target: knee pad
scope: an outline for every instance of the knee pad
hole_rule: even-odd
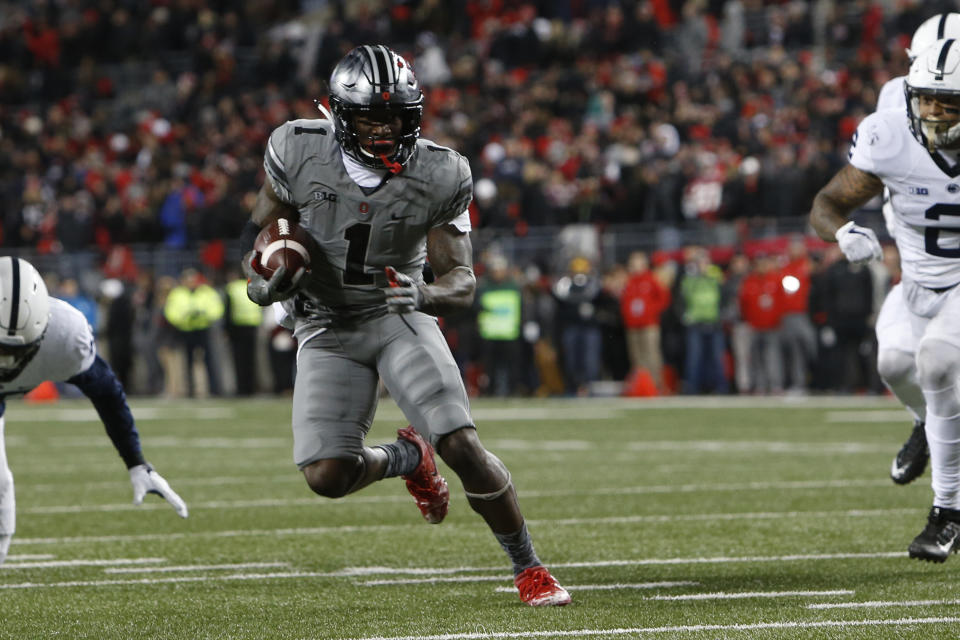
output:
[[[915,354],[896,349],[883,349],[878,352],[878,360],[877,364],[878,372],[882,379],[889,384],[896,384],[907,380],[916,375],[917,359]]]

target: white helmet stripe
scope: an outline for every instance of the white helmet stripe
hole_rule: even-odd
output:
[[[370,59],[371,67],[373,78],[373,86],[378,89],[381,82],[379,66],[377,62],[375,54],[372,48],[368,45],[362,46]]]
[[[18,324],[20,293],[20,278],[19,259],[11,256],[12,278],[12,295],[10,320],[8,328],[8,335],[11,336],[15,335]]]
[[[945,28],[949,13],[944,13],[940,15],[940,19],[938,24],[937,37],[938,40],[943,38],[945,34]]]

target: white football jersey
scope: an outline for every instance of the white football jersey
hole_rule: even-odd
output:
[[[0,384],[0,395],[26,393],[44,381],[63,382],[86,370],[93,364],[96,354],[95,341],[92,330],[83,314],[78,310],[64,301],[51,297],[49,323],[38,351],[20,374],[12,381]]]
[[[905,87],[906,75],[893,78],[885,83],[882,87],[879,94],[876,110],[879,111],[890,109],[906,109]]]
[[[849,155],[850,162],[854,167],[879,177],[890,192],[890,201],[894,212],[895,238],[901,258],[903,276],[927,288],[949,287],[960,282],[960,164],[954,165],[940,154],[933,155],[911,134],[905,108],[875,112],[861,122],[854,136]]]

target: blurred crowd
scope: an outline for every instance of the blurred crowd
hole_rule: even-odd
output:
[[[328,72],[344,53],[361,42],[385,42],[412,61],[427,97],[423,135],[466,154],[474,172],[473,224],[490,237],[522,238],[536,228],[588,225],[605,230],[642,222],[666,230],[727,224],[737,229],[736,245],[721,257],[711,245],[647,259],[670,296],[653,336],[646,302],[631,302],[642,319],[621,317],[623,341],[579,327],[584,308],[605,309],[590,322],[612,328],[616,307],[638,287],[624,284],[641,258],[595,254],[531,263],[491,252],[490,278],[501,262],[521,293],[521,336],[519,345],[496,345],[455,317],[446,323],[456,352],[479,393],[508,391],[582,393],[598,380],[630,380],[639,357],[658,389],[773,392],[801,388],[797,354],[802,352],[808,373],[834,351],[850,351],[848,331],[824,319],[836,314],[826,275],[846,265],[820,246],[810,257],[809,309],[788,308],[776,320],[757,302],[786,267],[787,254],[748,255],[741,246],[769,219],[803,221],[815,193],[843,163],[851,134],[859,120],[872,111],[882,82],[907,70],[905,48],[915,27],[935,12],[959,10],[957,1],[881,0],[573,0],[517,2],[502,0],[250,0],[240,3],[202,0],[35,0],[0,3],[0,190],[4,204],[0,246],[30,255],[54,257],[91,297],[101,297],[100,281],[117,277],[124,292],[160,301],[182,276],[182,264],[146,270],[129,261],[129,247],[154,246],[194,253],[208,280],[225,300],[237,237],[263,178],[262,155],[268,132],[288,118],[320,116],[313,100],[325,100]],[[555,362],[554,369],[502,371],[495,347],[519,352],[524,361]],[[93,254],[98,277],[77,277],[71,256]],[[220,320],[213,323],[214,350],[229,351]],[[739,364],[756,351],[763,376]],[[209,391],[220,392],[225,379],[210,377]],[[805,315],[813,326],[800,329],[791,317]],[[869,334],[869,312],[857,331]],[[601,300],[582,302],[595,289]],[[819,381],[838,369],[825,366]],[[873,275],[875,293],[884,279]]]
[[[39,0],[0,5],[0,187],[5,201],[2,244],[54,253],[94,246],[105,252],[116,243],[157,243],[176,248],[234,239],[262,177],[262,151],[270,129],[290,118],[320,116],[312,101],[325,98],[325,80],[336,61],[358,42],[386,42],[413,61],[427,96],[424,135],[466,154],[476,179],[475,225],[521,235],[533,225],[656,223],[678,226],[699,221],[802,217],[817,190],[838,166],[857,122],[874,107],[879,85],[908,67],[903,50],[915,26],[932,13],[956,9],[956,2],[624,0],[509,2],[502,0],[407,0],[206,2],[198,0]]]
[[[876,342],[872,326],[887,291],[900,278],[898,254],[890,244],[883,261],[864,266],[850,265],[836,247],[798,235],[771,239],[748,246],[746,251],[689,246],[677,251],[633,252],[626,263],[603,267],[586,256],[575,256],[556,274],[545,273],[534,265],[515,265],[497,251],[485,251],[477,262],[478,290],[472,310],[443,318],[442,327],[472,396],[589,396],[602,395],[739,394],[883,393],[876,371]],[[278,325],[273,309],[259,307],[246,297],[246,281],[236,268],[221,273],[187,268],[176,278],[143,273],[131,283],[115,278],[102,279],[94,295],[86,295],[76,279],[47,276],[50,293],[71,303],[86,315],[108,360],[130,393],[182,397],[289,393],[293,386],[296,344],[289,331]]]

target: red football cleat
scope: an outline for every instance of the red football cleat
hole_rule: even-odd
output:
[[[525,570],[515,577],[515,584],[519,592],[520,599],[531,606],[561,606],[569,604],[571,600],[569,593],[561,586],[544,566],[535,566]]]
[[[398,430],[399,437],[412,443],[418,447],[421,453],[421,461],[412,473],[401,477],[406,481],[406,486],[411,495],[415,498],[418,506],[424,518],[431,524],[439,524],[447,514],[449,499],[449,491],[446,481],[438,472],[434,458],[433,448],[410,426]]]

